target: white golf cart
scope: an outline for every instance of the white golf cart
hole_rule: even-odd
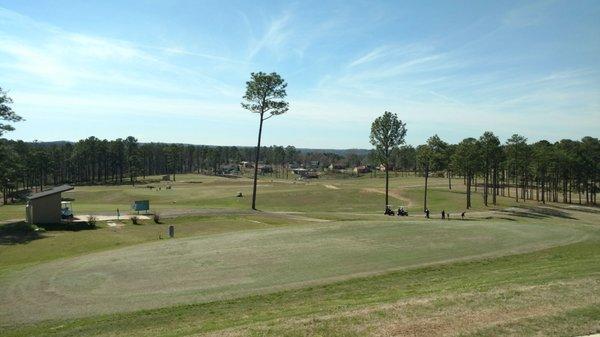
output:
[[[73,210],[72,205],[70,201],[61,201],[61,218],[65,220],[72,220],[73,218]]]

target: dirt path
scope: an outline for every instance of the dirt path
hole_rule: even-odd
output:
[[[148,220],[151,218],[147,215],[132,215],[124,214],[126,215],[121,215],[118,217],[115,215],[93,215],[96,219],[98,221],[105,221],[124,220],[128,220],[135,216],[142,220]],[[81,221],[87,221],[88,217],[92,215],[77,215],[74,219]]]
[[[396,192],[389,190],[388,195],[394,198],[402,201],[405,203],[404,207],[410,207],[412,206],[412,202],[410,199],[403,196]],[[372,188],[363,188],[362,190],[366,192],[372,193],[385,194],[385,191],[380,189]]]

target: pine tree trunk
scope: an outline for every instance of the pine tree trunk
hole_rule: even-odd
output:
[[[258,137],[255,160],[254,175],[253,187],[252,204],[252,209],[256,211],[256,201],[257,181],[258,167],[260,152],[261,137],[262,133],[263,119],[263,113],[261,113],[260,118],[259,130]],[[387,198],[387,194],[386,192],[386,196]]]
[[[467,209],[470,209],[471,207],[471,184],[472,178],[470,174],[467,174]]]
[[[542,198],[542,203],[545,204],[545,193],[544,195],[545,189],[545,179],[542,179],[541,188],[542,186],[542,192],[541,190]]]
[[[516,171],[515,172],[514,182],[515,188],[515,199],[517,203],[519,200],[518,192],[519,194],[518,185]]]
[[[484,183],[483,196],[484,204],[487,208],[488,204],[487,202],[488,194],[488,175],[487,170],[484,175]]]
[[[427,208],[427,197],[428,183],[428,179],[429,169],[430,168],[426,167],[425,172],[425,185],[424,202],[424,212]]]
[[[493,204],[496,205],[498,192],[498,179],[497,168],[494,169],[493,178],[493,187],[494,185],[493,194]]]
[[[388,166],[386,163],[385,168],[385,200],[386,208],[388,204],[389,205],[388,193],[389,183],[389,177]]]

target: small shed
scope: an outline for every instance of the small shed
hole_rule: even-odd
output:
[[[35,193],[29,196],[26,208],[26,219],[29,224],[44,224],[61,223],[61,202],[62,200],[61,193],[74,189],[74,187],[67,185],[61,185],[63,186],[58,186],[39,193]]]

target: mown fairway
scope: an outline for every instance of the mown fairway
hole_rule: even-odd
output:
[[[338,179],[304,182],[262,179],[258,201],[261,212],[248,212],[250,180],[187,175],[179,177],[172,189],[151,190],[141,186],[80,187],[64,196],[72,198],[77,213],[111,214],[115,208],[126,209],[133,199],[147,199],[166,217],[161,225],[146,219],[140,226],[125,222],[123,227],[110,228],[103,222],[98,230],[46,232],[42,238],[25,243],[0,245],[0,325],[6,335],[192,335],[196,334],[233,335],[404,335],[427,336],[434,332],[442,334],[505,335],[566,335],[589,333],[599,330],[600,252],[600,211],[591,208],[515,203],[509,198],[500,198],[496,209],[482,207],[480,194],[474,196],[475,211],[467,213],[467,221],[458,220],[464,201],[461,181],[449,192],[445,179],[432,179],[430,194],[433,219],[423,219],[421,177],[394,177],[391,196],[395,206],[406,205],[412,216],[405,218],[381,216],[383,199],[381,178]],[[170,223],[176,226],[176,239],[157,239]],[[0,210],[3,219],[14,219],[16,205]],[[452,220],[439,220],[441,208],[454,214]],[[238,190],[248,197],[234,198]]]
[[[113,186],[86,186],[78,187],[72,192],[63,193],[63,197],[75,199],[73,204],[76,214],[116,214],[117,208],[126,213],[134,200],[149,199],[153,210],[166,214],[182,215],[188,212],[204,213],[208,210],[249,210],[251,201],[252,181],[247,178],[227,178],[192,175],[177,176],[177,181],[172,183],[149,180],[149,184]],[[364,176],[359,178],[337,179],[325,179],[309,181],[283,180],[266,177],[259,183],[258,209],[266,211],[294,211],[307,213],[322,212],[342,212],[380,214],[383,204],[384,180],[382,174],[375,178]],[[391,202],[394,206],[404,206],[414,213],[422,214],[422,193],[423,177],[409,177],[393,177],[390,182]],[[456,193],[448,192],[446,179],[430,179],[430,207],[439,211],[443,208],[456,212],[464,210],[464,188],[460,181],[456,181]],[[10,220],[24,218],[23,205],[7,205],[0,211],[0,220]],[[473,205],[478,209],[483,205],[478,198]],[[508,198],[501,201],[501,205],[513,203]],[[242,198],[234,197],[240,191],[246,196]],[[170,185],[172,189],[165,189]]]

